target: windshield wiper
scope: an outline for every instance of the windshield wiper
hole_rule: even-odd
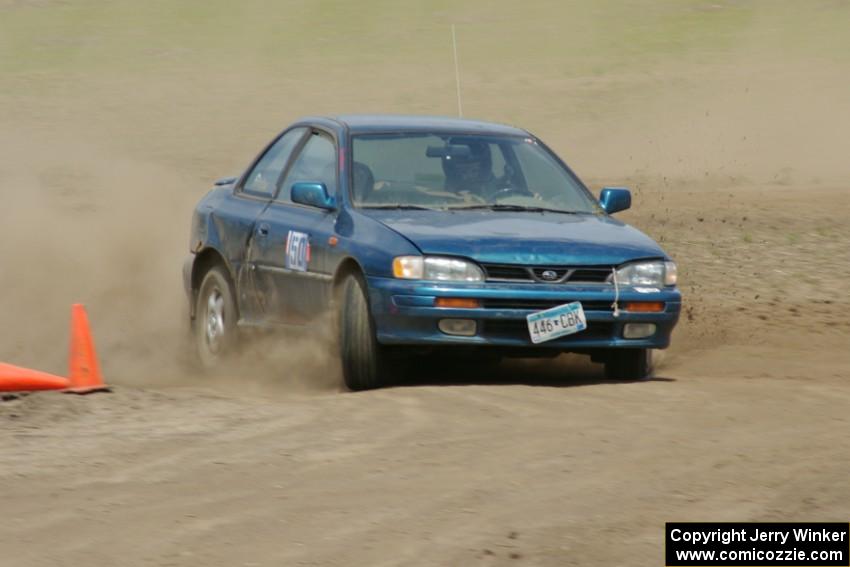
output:
[[[510,211],[533,212],[549,212],[567,214],[582,214],[583,212],[535,206],[529,206],[495,203],[490,204],[486,204],[455,207],[449,207],[448,210],[471,210],[480,209],[498,211]]]
[[[408,204],[388,204],[382,205],[376,204],[374,205],[361,205],[360,208],[365,209],[399,210],[429,210],[434,211],[439,209],[432,208],[418,205]]]

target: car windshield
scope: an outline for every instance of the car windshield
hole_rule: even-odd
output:
[[[487,209],[497,211],[550,211],[562,213],[598,213],[600,209],[593,198],[574,176],[534,139],[526,137],[431,133],[354,135],[353,139],[352,198],[355,206],[366,208],[427,209]]]

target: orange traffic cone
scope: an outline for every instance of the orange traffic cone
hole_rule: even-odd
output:
[[[74,304],[72,308],[71,329],[71,339],[69,359],[69,374],[70,388],[66,389],[66,393],[85,394],[103,391],[109,391],[109,387],[104,384],[96,355],[87,315],[84,306],[80,304]]]
[[[15,392],[24,391],[47,390],[59,390],[68,388],[70,381],[66,378],[38,371],[11,365],[10,364],[0,363],[0,391],[10,391]]]

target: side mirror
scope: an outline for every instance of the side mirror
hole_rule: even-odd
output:
[[[600,204],[607,214],[611,214],[631,208],[631,194],[629,190],[625,188],[607,187],[602,189],[599,200]]]
[[[325,184],[318,182],[299,182],[292,185],[291,190],[291,198],[292,202],[315,207],[327,210],[333,210],[337,207],[334,197],[329,195]]]

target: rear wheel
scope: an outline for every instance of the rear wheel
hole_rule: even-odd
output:
[[[361,278],[350,274],[342,284],[339,306],[339,341],[342,371],[345,383],[348,388],[355,391],[376,388],[386,384],[389,369],[388,358],[385,348],[377,342],[374,325],[369,309],[365,285]]]
[[[236,348],[237,340],[237,313],[233,288],[229,278],[223,267],[215,266],[208,271],[203,279],[198,293],[195,312],[194,331],[198,359],[204,368],[213,369],[226,361]]]
[[[642,380],[648,378],[652,375],[652,351],[649,349],[612,349],[605,361],[605,374],[606,378],[614,380]]]

